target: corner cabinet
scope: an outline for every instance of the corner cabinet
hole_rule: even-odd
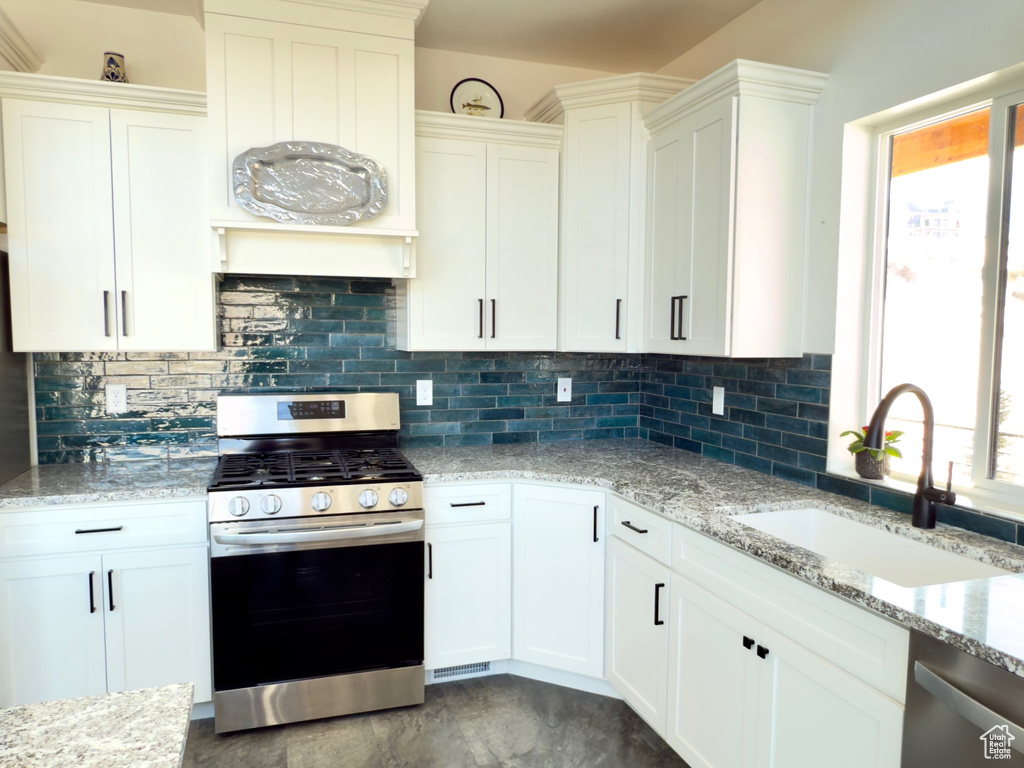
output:
[[[826,75],[737,60],[660,105],[644,118],[651,135],[648,150],[647,262],[644,348],[646,352],[741,357],[793,357],[802,354],[802,319],[813,109]]]
[[[200,114],[182,114],[71,103],[3,98],[2,109],[10,259],[13,346],[15,351],[212,350],[216,348],[215,297],[206,202],[206,119]],[[187,93],[168,106],[196,110],[199,102]],[[148,104],[146,88],[138,88],[129,94]],[[66,99],[76,99],[72,85]],[[9,78],[0,83],[2,96]]]
[[[508,351],[555,350],[557,317],[558,179],[562,127],[475,117],[417,112],[417,202],[420,227],[416,247],[417,277],[398,282],[398,348],[407,350]]]

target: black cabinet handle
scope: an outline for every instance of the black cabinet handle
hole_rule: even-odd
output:
[[[110,337],[109,317],[109,293],[111,292],[105,290],[103,293],[103,305],[104,327],[104,334],[106,337]]]
[[[496,338],[496,300],[491,298],[491,338]]]
[[[485,506],[487,502],[483,501],[478,501],[474,502],[467,502],[457,503],[451,502],[449,507],[455,508],[468,507]]]
[[[753,648],[755,642],[751,637],[744,636],[742,642],[745,649],[749,650]]]
[[[126,337],[128,336],[127,321],[127,291],[122,289],[121,294],[122,322],[122,335]]]
[[[598,510],[599,508],[596,504],[593,508],[593,542],[597,543],[599,541],[598,532]]]
[[[642,529],[632,525],[630,521],[622,521],[620,524],[635,532],[640,534],[644,534],[648,533],[648,529]]]
[[[484,298],[478,299],[479,305],[478,303],[479,316],[478,321],[479,323],[478,338],[482,339],[484,336]]]
[[[670,302],[670,340],[677,340],[678,338],[676,330],[676,302],[678,297],[672,295]]]
[[[682,335],[683,331],[683,301],[689,298],[685,295],[680,295],[678,298],[678,306],[677,304],[678,317],[677,326],[678,324],[677,340],[685,340],[688,338]]]
[[[757,647],[757,654],[761,659],[765,659],[769,655],[769,650],[765,647],[758,644]]]
[[[123,530],[123,525],[120,526],[94,529],[76,529],[74,534],[87,534],[107,532],[117,532]]]
[[[88,575],[89,587],[89,597],[90,613],[94,613],[97,611],[94,598],[94,581],[95,571],[91,571]]]
[[[427,546],[428,550],[428,579],[432,579],[432,544],[428,542]]]
[[[615,326],[615,339],[617,340],[621,339],[620,329],[621,311],[621,306],[622,300],[617,298],[616,303]]]
[[[666,586],[664,583],[655,583],[654,606],[654,625],[657,626],[663,625],[666,623],[659,618],[660,601],[660,590]]]
[[[111,611],[115,610],[113,595],[113,584],[112,579],[113,569],[108,570],[108,588],[109,606],[109,610]]]

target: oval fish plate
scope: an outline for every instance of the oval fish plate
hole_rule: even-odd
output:
[[[373,219],[387,207],[387,183],[385,169],[374,160],[332,144],[309,142],[282,142],[268,147],[252,148],[236,157],[233,164],[233,184],[235,200],[248,212],[280,222],[319,225],[347,225],[360,220]]]

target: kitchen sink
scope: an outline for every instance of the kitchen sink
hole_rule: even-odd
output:
[[[733,515],[731,519],[848,566],[904,587],[914,587],[1006,575],[1009,571],[909,539],[900,535],[847,519],[817,508],[802,508],[749,514]]]

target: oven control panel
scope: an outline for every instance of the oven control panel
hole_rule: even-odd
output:
[[[236,520],[314,516],[321,514],[349,514],[369,511],[382,512],[403,509],[418,509],[423,507],[422,482],[359,484],[329,486],[276,488],[272,490],[210,491],[208,504],[209,522],[224,522]]]

